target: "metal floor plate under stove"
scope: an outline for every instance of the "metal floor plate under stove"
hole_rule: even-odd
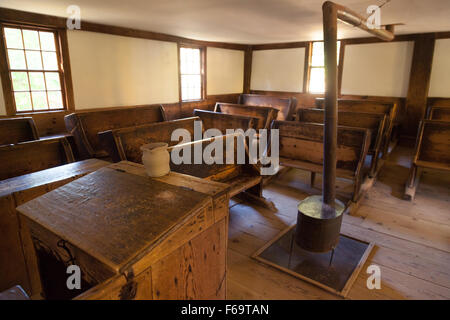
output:
[[[255,253],[254,258],[264,263],[304,280],[337,294],[345,297],[365,262],[373,246],[372,244],[341,234],[338,246],[336,247],[330,266],[331,251],[327,253],[315,253],[307,251],[301,248],[292,240],[295,230],[295,225],[280,233],[277,237]],[[292,255],[291,252],[291,244],[292,246]]]

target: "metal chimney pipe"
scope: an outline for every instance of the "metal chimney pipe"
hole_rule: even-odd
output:
[[[394,35],[391,31],[384,29],[372,29],[368,27],[366,18],[345,7],[327,0],[322,6],[323,16],[324,48],[325,78],[324,125],[324,150],[323,173],[323,202],[331,207],[335,206],[336,155],[337,143],[337,106],[338,90],[337,67],[337,21],[338,19],[368,32],[383,40],[389,41],[394,39]]]

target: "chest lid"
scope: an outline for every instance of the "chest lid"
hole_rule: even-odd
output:
[[[121,267],[165,236],[173,232],[180,223],[189,217],[200,208],[204,207],[212,201],[210,196],[185,188],[172,185],[146,177],[131,174],[108,168],[104,168],[72,182],[19,206],[17,210],[35,223],[106,265],[116,273],[121,271]]]

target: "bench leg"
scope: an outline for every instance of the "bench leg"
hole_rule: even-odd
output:
[[[415,196],[416,190],[419,183],[420,177],[422,172],[421,171],[418,167],[413,164],[410,170],[410,173],[407,182],[406,181],[405,192],[403,198],[404,199],[409,201],[413,201]]]
[[[262,192],[263,187],[263,183],[262,182],[250,188],[243,192],[239,193],[236,197],[243,200],[263,207],[273,212],[277,212],[278,211],[275,205],[272,201],[270,201],[263,197]]]

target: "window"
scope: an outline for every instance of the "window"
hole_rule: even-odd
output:
[[[324,56],[324,42],[312,42],[312,50],[310,62],[310,66],[309,91],[311,93],[324,93],[325,89],[325,79]],[[339,64],[340,44],[340,40],[337,43],[337,59]]]
[[[12,92],[16,113],[27,112],[56,110],[65,109],[64,88],[63,81],[64,81],[57,35],[55,31],[42,29],[2,25],[5,43],[8,71],[12,84]]]
[[[204,67],[203,69],[204,61],[204,56],[202,48],[196,48],[180,47],[180,70],[181,92],[181,101],[200,100],[204,98]]]

